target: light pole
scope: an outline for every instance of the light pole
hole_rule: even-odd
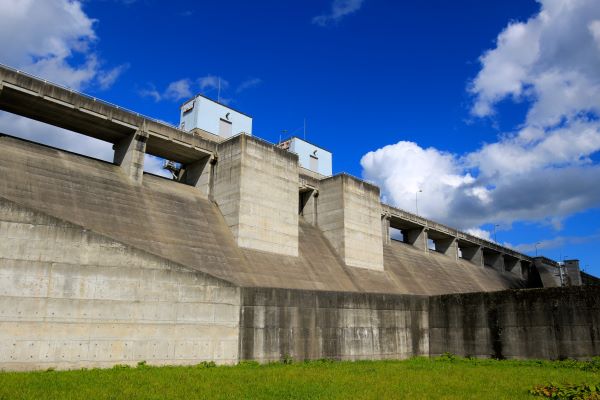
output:
[[[500,226],[499,224],[495,224],[494,227],[494,242],[497,243],[498,243],[497,241],[497,237],[496,228]]]
[[[538,254],[538,246],[540,243],[541,242],[536,242],[534,246],[535,246],[535,255],[537,258]]]
[[[419,190],[415,192],[415,201],[416,215],[419,215],[418,208],[418,193],[422,193],[422,189],[417,189]]]

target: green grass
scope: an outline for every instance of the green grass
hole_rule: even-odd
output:
[[[589,363],[565,362],[473,360],[443,357],[439,359],[416,358],[402,361],[318,362],[276,363],[261,365],[245,364],[227,367],[149,367],[15,373],[11,372],[0,373],[0,399],[240,399],[525,399],[536,400],[528,391],[535,385],[549,382],[578,384],[600,382],[600,361]]]

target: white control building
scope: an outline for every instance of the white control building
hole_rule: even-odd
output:
[[[293,137],[281,142],[278,146],[282,148],[298,155],[299,159],[299,163],[301,167],[312,171],[324,176],[332,176],[332,153],[322,148],[297,137]]]
[[[202,95],[198,95],[183,104],[180,111],[180,129],[190,131],[197,129],[226,138],[242,133],[252,135],[252,117],[231,108],[206,97]]]

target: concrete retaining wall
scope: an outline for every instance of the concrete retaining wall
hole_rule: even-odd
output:
[[[277,289],[243,288],[242,293],[242,307],[240,335],[240,358],[262,361],[279,360],[287,354],[297,360],[326,358],[346,360],[369,359],[398,359],[428,354],[428,333],[427,298],[420,296],[401,296],[305,291]]]
[[[434,356],[447,352],[465,356],[508,358],[558,359],[567,358],[583,359],[600,355],[600,287],[570,287],[566,288],[539,289],[436,296],[430,298],[429,309],[430,354]]]
[[[227,283],[124,245],[74,225],[20,207],[8,201],[0,200],[0,368],[12,370],[26,369],[100,367],[145,360],[152,364],[191,364],[206,360],[214,360],[220,363],[232,363],[238,360],[239,306],[240,294],[239,289]]]

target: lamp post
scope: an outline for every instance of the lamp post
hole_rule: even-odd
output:
[[[418,208],[418,193],[422,193],[422,189],[417,189],[419,190],[415,192],[415,203],[416,215],[419,215]]]
[[[536,242],[534,246],[535,246],[535,255],[537,258],[538,254],[538,246],[540,243],[541,242]]]
[[[494,241],[497,245],[498,241],[497,243],[497,237],[496,228],[500,226],[499,224],[495,224],[494,227]]]

